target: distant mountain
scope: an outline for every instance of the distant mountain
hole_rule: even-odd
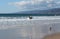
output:
[[[60,8],[54,8],[54,9],[42,10],[35,10],[29,11],[25,11],[14,13],[15,14],[60,14]]]
[[[54,9],[42,10],[37,10],[25,11],[13,13],[7,14],[0,14],[0,16],[4,16],[5,17],[10,16],[14,17],[12,16],[52,16],[59,15],[60,17],[60,8],[52,8]]]

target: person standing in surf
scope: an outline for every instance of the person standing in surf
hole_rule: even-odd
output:
[[[51,32],[52,28],[52,27],[50,27],[49,29]]]

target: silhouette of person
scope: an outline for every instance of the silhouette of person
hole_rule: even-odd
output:
[[[32,19],[32,16],[29,16],[29,19]]]
[[[50,32],[52,29],[52,27],[50,27]]]

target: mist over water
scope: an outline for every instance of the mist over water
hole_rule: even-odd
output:
[[[51,34],[56,32],[60,32],[60,16],[32,16],[33,19],[27,19],[30,17],[26,16],[28,17],[0,17],[0,39],[41,39],[46,35]],[[50,28],[51,25],[52,29],[51,32],[49,28]]]

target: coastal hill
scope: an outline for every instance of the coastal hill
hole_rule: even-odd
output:
[[[42,10],[38,10],[26,11],[18,12],[14,14],[60,14],[60,8],[52,8],[54,9]]]
[[[12,13],[7,14],[9,13],[5,14],[7,13],[3,14],[0,14],[0,16],[56,16],[54,15],[59,16],[60,16],[60,8],[52,8],[54,9],[42,10],[36,10],[24,11]]]

